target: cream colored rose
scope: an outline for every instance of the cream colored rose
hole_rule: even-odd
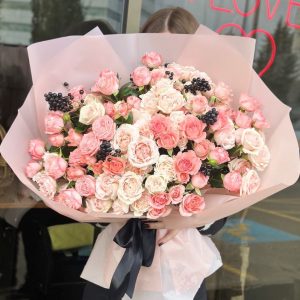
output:
[[[260,150],[264,147],[264,140],[260,133],[255,129],[253,128],[247,128],[249,129],[245,129],[242,133],[241,139],[241,143],[243,147],[243,151],[246,153],[251,154],[258,154]]]
[[[146,212],[148,211],[150,207],[149,202],[149,198],[151,198],[151,196],[149,193],[145,192],[144,192],[141,197],[141,198],[132,203],[130,207],[131,211],[135,212],[134,213],[134,216],[138,216],[137,217],[141,216]]]
[[[161,175],[151,175],[146,179],[145,186],[146,188],[150,194],[158,193],[163,192],[167,189],[167,180]]]
[[[171,121],[174,126],[174,127],[178,128],[180,123],[182,123],[185,119],[185,115],[183,111],[172,111],[170,115],[170,117]]]
[[[86,125],[90,125],[99,117],[104,116],[105,112],[105,109],[102,103],[100,102],[94,101],[92,101],[82,107],[80,111],[79,122],[80,122]]]
[[[105,213],[109,211],[112,206],[113,202],[114,201],[106,200],[101,200],[95,197],[90,197],[86,199],[86,209],[88,213],[93,212],[98,212]]]
[[[144,190],[142,186],[143,178],[143,177],[134,173],[129,171],[124,174],[121,178],[119,182],[118,192],[117,190],[118,199],[128,205],[132,204],[132,203],[140,198],[141,198],[142,194]]]
[[[45,173],[47,172],[42,171],[40,172],[39,172],[32,177],[32,180],[37,183],[39,187],[39,191],[48,199],[52,200],[53,199],[55,194],[56,194],[57,188],[57,183],[55,179],[54,179],[50,176]]]
[[[101,96],[97,96],[93,94],[87,94],[84,99],[84,104],[88,104],[94,102],[100,102],[100,103],[102,102],[102,98]]]
[[[157,106],[159,110],[166,114],[170,114],[172,111],[176,111],[180,109],[184,106],[186,102],[182,94],[178,91],[172,87],[166,92],[165,93],[161,93],[158,99],[158,101]]]
[[[158,97],[154,94],[152,90],[150,90],[145,94],[140,96],[141,100],[142,98],[140,106],[141,110],[147,112],[151,115],[155,114],[158,110],[158,106],[157,108],[158,102]]]
[[[236,136],[235,133],[235,129],[233,128],[224,128],[226,129],[219,130],[214,133],[214,138],[217,144],[217,145],[221,146],[225,149],[227,150],[232,149],[235,145]]]
[[[137,141],[133,141],[129,144],[128,149],[128,159],[131,164],[135,167],[139,168],[143,168],[151,165],[156,163],[158,161],[159,155],[158,147],[155,141],[151,139],[143,137],[140,137]]]
[[[161,155],[159,158],[158,162],[156,164],[154,174],[156,175],[160,175],[164,177],[166,181],[170,182],[176,179],[176,175],[174,167],[174,162],[173,158],[167,155]]]
[[[139,132],[136,126],[135,126],[128,124],[123,124],[117,129],[116,133],[114,137],[113,144],[115,149],[120,149],[122,153],[126,153],[127,152],[129,143],[137,140],[139,136]]]
[[[271,155],[269,149],[265,144],[258,152],[257,154],[249,154],[248,157],[253,166],[259,171],[263,171],[269,164],[271,157]]]
[[[129,211],[129,205],[119,200],[115,200],[112,205],[113,212],[116,214],[120,214],[119,215],[123,214],[127,214]]]
[[[100,174],[96,180],[96,190],[95,194],[96,198],[97,198],[101,200],[114,200],[117,198],[118,182],[119,178],[118,176],[114,176],[104,173]]]
[[[260,185],[260,178],[258,174],[255,170],[252,170],[248,169],[244,175],[242,177],[242,183],[240,189],[240,194],[241,196],[248,195],[255,193],[258,189]]]

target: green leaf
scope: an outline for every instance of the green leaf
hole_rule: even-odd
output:
[[[75,186],[75,181],[70,181],[67,186],[67,188],[74,188]]]
[[[78,120],[77,126],[75,128],[76,131],[80,133],[85,133],[89,127],[89,125],[84,125],[86,124],[80,123]]]
[[[57,153],[57,155],[60,151],[60,148],[59,147],[51,146],[48,151],[51,153]]]
[[[70,115],[69,113],[65,113],[63,116],[64,123],[65,122],[67,122],[71,120]]]
[[[65,158],[69,158],[71,152],[75,150],[77,147],[69,147],[65,145],[66,146],[64,146],[60,148],[62,156]]]
[[[210,185],[215,188],[223,188],[223,181],[221,175],[221,173],[217,173],[219,174],[214,174],[209,180]]]
[[[173,149],[168,149],[167,151],[169,156],[172,156],[173,152]]]
[[[122,116],[116,119],[115,122],[117,125],[126,124],[133,124],[133,116],[131,112],[130,112],[126,118],[125,118]]]
[[[139,92],[133,87],[131,82],[125,84],[120,88],[117,101],[120,101],[129,96],[139,96]]]
[[[190,190],[188,191],[194,190],[194,186],[190,183],[189,182],[186,186],[186,190]]]
[[[197,194],[200,196],[202,196],[202,194],[199,188],[195,188],[196,195]]]
[[[219,165],[218,164],[216,160],[212,159],[209,158],[208,160],[210,165],[215,166]]]

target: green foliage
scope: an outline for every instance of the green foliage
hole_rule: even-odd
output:
[[[133,124],[133,116],[131,112],[130,112],[126,118],[122,116],[116,119],[115,122],[117,125],[126,124]]]

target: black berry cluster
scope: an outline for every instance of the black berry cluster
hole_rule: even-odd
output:
[[[208,81],[203,78],[197,77],[199,78],[193,78],[191,84],[188,84],[184,85],[185,93],[190,92],[194,95],[198,94],[197,93],[197,91],[204,92],[211,90],[211,87]]]
[[[229,168],[227,167],[229,166],[225,166],[220,170],[221,174],[227,175],[226,174],[230,172]]]
[[[218,114],[218,110],[217,112],[216,108],[211,108],[213,109],[209,111],[205,114],[200,116],[199,118],[200,120],[208,125],[213,125],[217,120]]]
[[[212,167],[211,165],[205,162],[203,162],[201,166],[199,171],[205,175],[206,176],[210,176],[211,173],[213,168]]]
[[[110,155],[113,150],[110,142],[105,140],[101,143],[99,151],[97,152],[96,157],[97,161],[101,160],[104,161],[108,155]]]
[[[69,96],[63,96],[62,93],[54,93],[51,92],[44,94],[45,100],[48,102],[50,111],[56,111],[67,112],[72,110],[73,108],[71,100]]]
[[[165,73],[171,81],[172,80],[173,80],[174,73],[169,71],[165,71]]]

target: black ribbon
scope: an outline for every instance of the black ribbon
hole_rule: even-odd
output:
[[[109,292],[111,300],[121,299],[126,294],[131,298],[132,298],[137,277],[141,266],[150,267],[154,257],[156,242],[156,230],[144,229],[141,219],[130,219],[118,232],[113,239],[120,247],[127,248],[113,275]]]

